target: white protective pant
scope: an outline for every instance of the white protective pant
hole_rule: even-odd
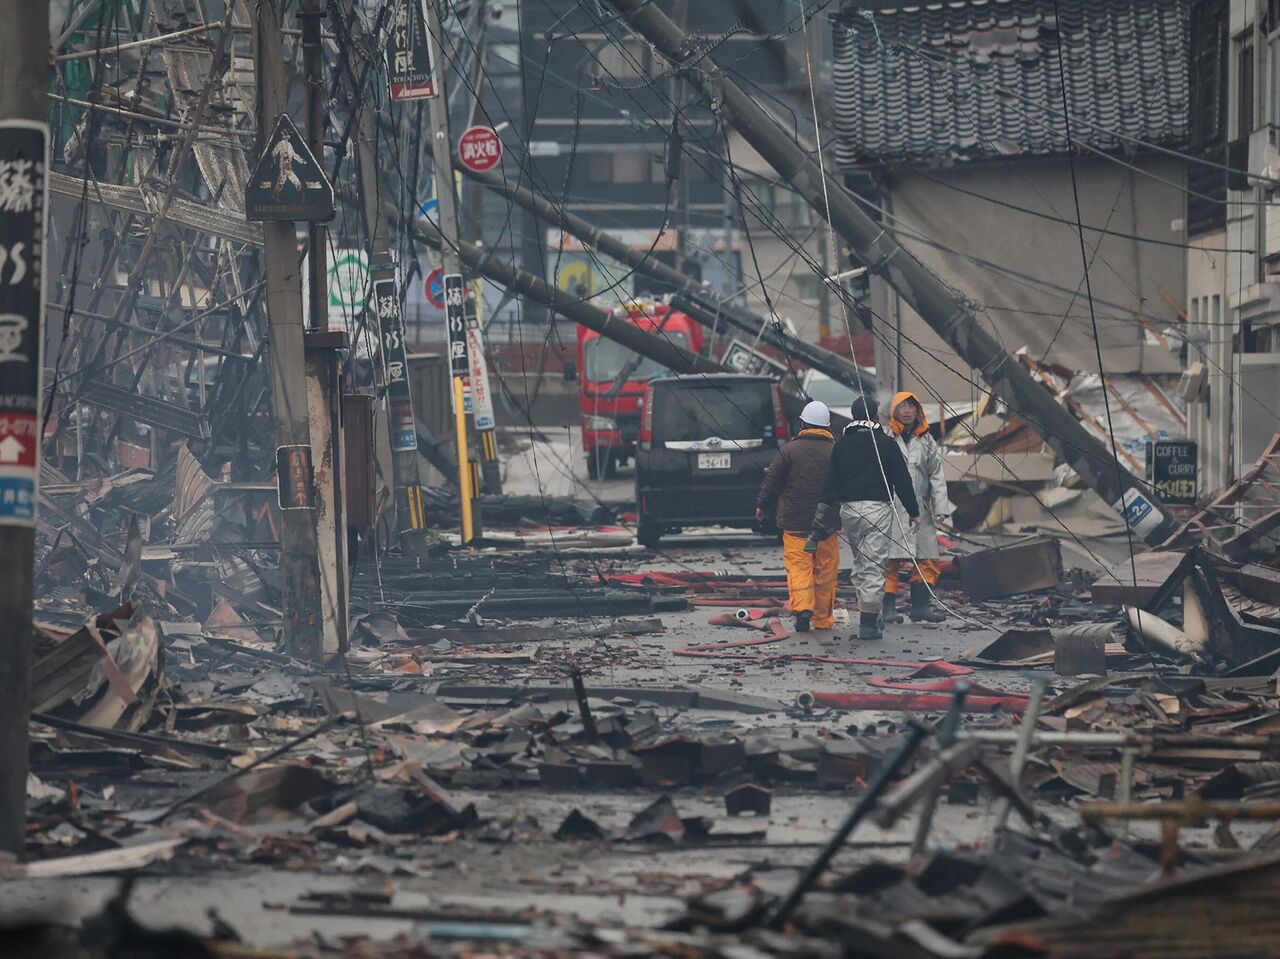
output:
[[[875,501],[842,502],[840,512],[844,533],[852,552],[852,581],[858,597],[859,611],[865,613],[879,613],[882,609],[884,585],[884,571],[889,557],[893,512],[890,503]]]

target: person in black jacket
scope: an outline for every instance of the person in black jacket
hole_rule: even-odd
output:
[[[825,486],[814,517],[814,527],[807,550],[834,532],[836,510],[853,554],[852,580],[858,596],[860,616],[859,640],[881,639],[879,620],[883,599],[883,574],[889,555],[893,510],[891,499],[895,494],[905,508],[913,529],[918,526],[920,512],[909,470],[898,444],[879,424],[877,407],[873,399],[855,399],[851,409],[851,422],[833,448]]]

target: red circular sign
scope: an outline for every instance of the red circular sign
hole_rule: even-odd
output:
[[[442,269],[437,268],[432,270],[426,278],[424,284],[424,293],[429,303],[437,309],[444,309],[443,274]]]
[[[495,131],[490,128],[481,126],[473,126],[466,130],[459,139],[458,148],[458,157],[463,166],[474,172],[486,172],[497,166],[501,159],[502,143]]]

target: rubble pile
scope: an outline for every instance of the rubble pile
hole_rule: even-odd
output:
[[[320,663],[297,660],[281,644],[277,573],[268,547],[249,544],[236,509],[185,506],[147,492],[158,477],[113,479],[68,512],[118,537],[79,538],[72,518],[46,543],[35,629],[28,863],[2,866],[0,880],[23,882],[129,874],[135,883],[89,911],[79,936],[103,923],[136,937],[191,936],[205,955],[235,955],[234,923],[212,924],[209,935],[137,921],[147,883],[272,868],[305,880],[264,899],[262,907],[296,919],[361,922],[359,939],[291,936],[266,955],[410,955],[413,937],[428,937],[436,954],[764,955],[1029,956],[1197,954],[1205,916],[1222,910],[1222,889],[1250,890],[1250,908],[1220,937],[1235,954],[1250,954],[1279,920],[1269,891],[1280,842],[1280,641],[1280,547],[1269,458],[1242,483],[1213,499],[1164,545],[1090,574],[1065,563],[1061,539],[1041,533],[988,545],[951,538],[936,595],[950,622],[907,626],[906,639],[861,645],[849,638],[857,599],[842,581],[836,631],[793,635],[779,558],[771,549],[680,547],[641,560],[603,535],[589,552],[525,526],[486,550],[361,558],[351,569],[350,647]],[[440,876],[474,869],[491,884],[520,875],[512,903],[444,894]],[[592,919],[555,897],[618,900]],[[408,940],[376,931],[392,921],[409,922]],[[662,901],[651,913],[628,905],[631,896]],[[494,876],[483,864],[496,855],[514,863]],[[239,525],[234,544],[210,531]],[[200,526],[199,546],[181,539]]]

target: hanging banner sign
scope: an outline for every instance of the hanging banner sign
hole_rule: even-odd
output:
[[[394,0],[393,20],[387,43],[387,70],[390,100],[395,101],[434,98],[436,94],[424,12],[420,0]]]
[[[481,430],[493,429],[496,423],[481,329],[478,322],[476,298],[471,296],[467,301],[467,328],[466,332],[469,366],[469,388],[470,402],[468,411],[472,413],[476,429]]]
[[[395,452],[417,450],[416,432],[408,374],[404,327],[396,280],[393,275],[373,281],[373,302],[376,309],[387,390],[391,446]]]
[[[245,187],[245,217],[252,221],[303,221],[326,222],[333,218],[336,211],[334,190],[320,164],[287,114],[281,114],[277,120],[275,128]]]
[[[278,447],[276,451],[278,494],[279,505],[282,510],[297,509],[313,509],[316,503],[311,448],[307,445],[290,445]]]
[[[45,124],[24,120],[0,120],[0,525],[32,527],[35,521],[42,328],[44,306],[43,283],[43,239],[46,227],[46,177],[49,128]]]
[[[470,370],[467,353],[466,294],[464,281],[461,274],[446,274],[443,278],[444,299],[451,375],[455,377],[468,377]]]

